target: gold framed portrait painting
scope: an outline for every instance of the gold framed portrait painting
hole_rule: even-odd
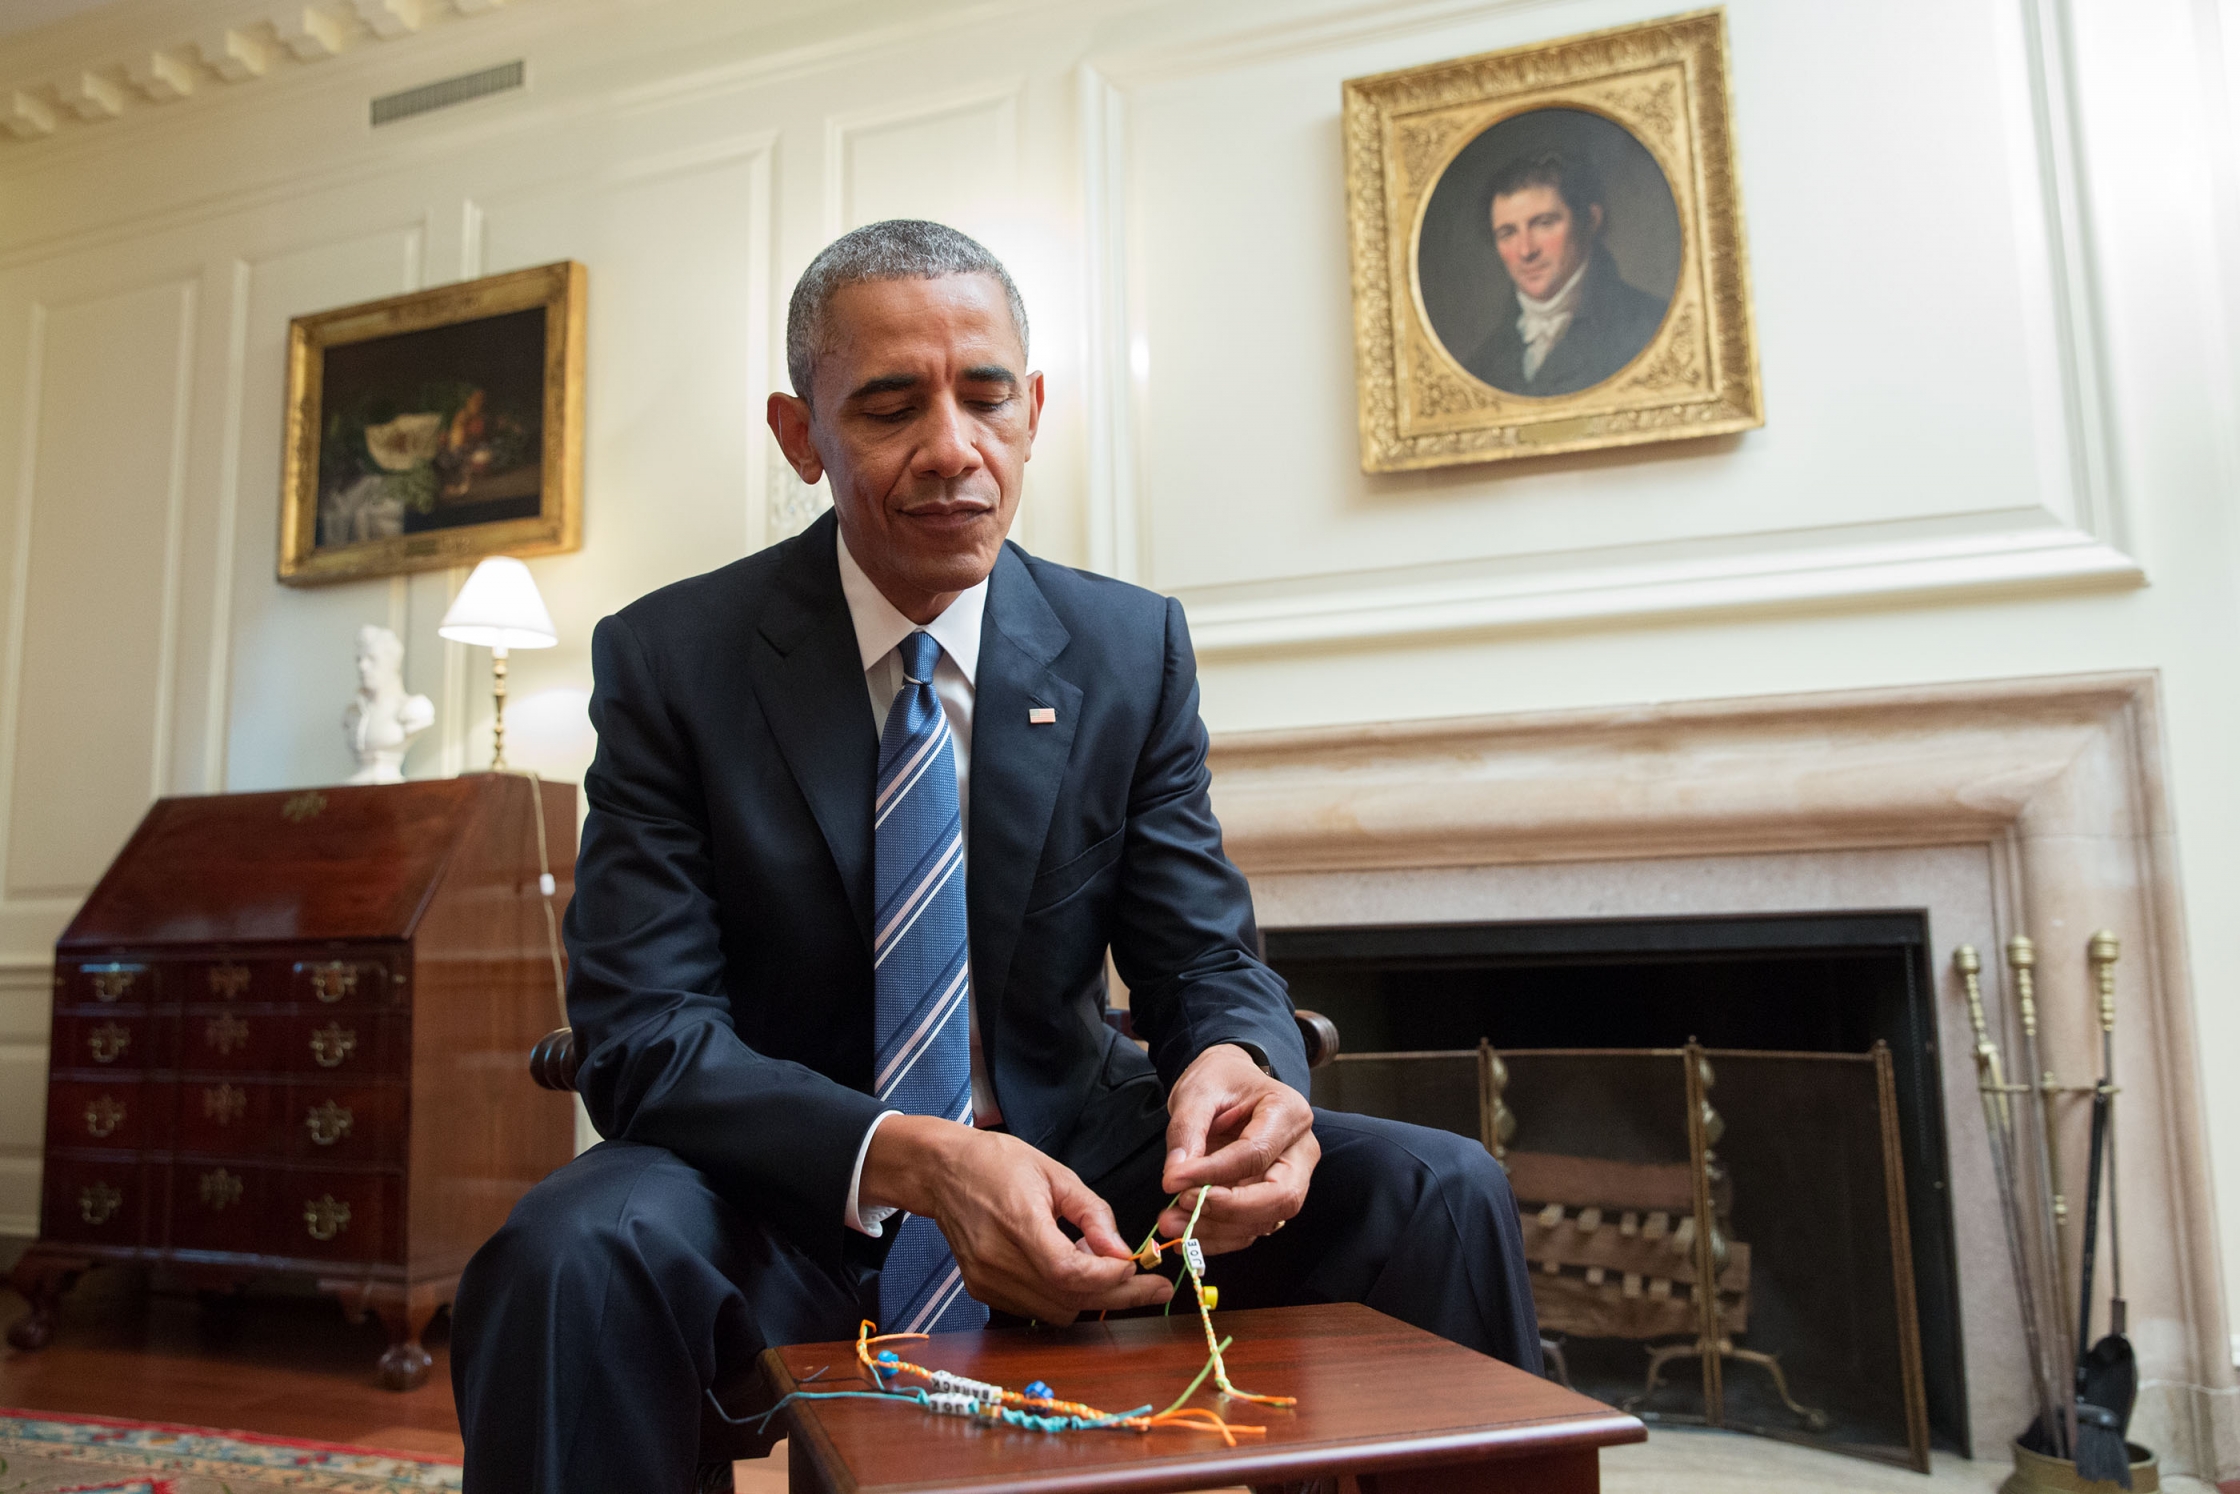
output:
[[[1344,86],[1344,122],[1363,468],[1374,473],[1729,434],[1763,424],[1728,101],[1723,14],[1713,10],[1349,81]]]
[[[290,326],[278,577],[302,585],[470,564],[486,555],[536,556],[580,548],[586,271],[579,263],[563,262],[296,318]]]

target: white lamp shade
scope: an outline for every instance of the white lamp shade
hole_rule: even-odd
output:
[[[557,645],[557,632],[527,566],[518,559],[493,556],[480,561],[439,624],[440,637],[492,649],[534,649]]]

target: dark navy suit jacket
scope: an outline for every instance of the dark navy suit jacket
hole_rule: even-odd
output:
[[[600,1134],[664,1146],[701,1169],[721,1193],[819,1255],[842,1248],[845,1196],[862,1134],[883,1107],[870,1093],[874,995],[870,926],[876,733],[835,555],[837,525],[829,513],[801,535],[720,570],[661,589],[601,622],[593,639],[596,759],[584,782],[589,807],[567,921],[570,1014],[584,1056],[577,1084]],[[985,1061],[1008,1129],[1091,1180],[1162,1132],[1164,1092],[1202,1049],[1229,1040],[1257,1047],[1280,1079],[1306,1092],[1306,1061],[1283,982],[1258,959],[1247,883],[1224,856],[1211,806],[1193,655],[1179,604],[1136,587],[1037,560],[1006,544],[990,578],[975,686],[967,886],[975,1006]],[[1125,982],[1149,1059],[1102,1023],[1107,945]],[[1029,724],[1033,707],[1054,708],[1055,724]]]

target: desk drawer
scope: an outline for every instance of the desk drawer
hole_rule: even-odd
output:
[[[404,1089],[394,1086],[343,1087],[328,1082],[303,1080],[289,1083],[285,1108],[288,1153],[312,1164],[402,1162]]]
[[[288,1019],[281,1060],[272,1066],[295,1075],[331,1076],[335,1082],[352,1082],[356,1079],[401,1073],[407,1052],[401,1038],[405,1023],[396,1014],[314,1008],[295,1012]]]
[[[276,1149],[277,1103],[282,1091],[278,1082],[245,1076],[238,1078],[213,1076],[183,1079],[179,1084],[176,1132],[178,1149],[183,1152],[225,1156],[267,1155]]]
[[[100,1081],[55,1080],[50,1083],[46,1143],[51,1147],[84,1147],[123,1150],[169,1146],[170,1108],[174,1092],[169,1083],[146,1083],[138,1073],[124,1072]]]
[[[177,1015],[162,1017],[121,1007],[115,1010],[75,1011],[56,1016],[52,1065],[57,1070],[124,1072],[166,1067]]]
[[[56,976],[56,997],[58,1004],[142,1008],[158,1002],[158,969],[138,960],[101,960],[59,965]]]
[[[56,1157],[50,1153],[46,1160],[41,1236],[49,1240],[133,1248],[143,1244],[146,1212],[145,1167],[135,1158],[96,1160]]]
[[[289,968],[289,999],[297,1004],[318,1008],[353,1008],[384,1007],[400,1003],[404,993],[403,981],[394,968],[393,956],[359,951],[327,957],[295,960]]]
[[[270,1008],[243,1008],[197,1004],[184,1011],[179,1067],[192,1073],[248,1073],[273,1070],[283,1065],[289,1016]]]
[[[170,1169],[169,1226],[165,1243],[173,1249],[250,1253],[274,1248],[260,1240],[260,1228],[269,1211],[268,1198],[271,1178],[268,1171],[233,1160],[176,1163]]]
[[[264,1250],[293,1256],[348,1261],[401,1260],[401,1198],[399,1180],[386,1174],[275,1171],[268,1188],[267,1229],[261,1237]]]

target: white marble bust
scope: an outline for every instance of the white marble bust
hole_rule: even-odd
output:
[[[402,678],[403,647],[397,636],[388,628],[369,624],[358,629],[355,664],[360,688],[342,716],[346,738],[359,767],[347,781],[350,785],[404,782],[401,764],[413,738],[433,724],[434,708],[428,696],[406,694]]]

